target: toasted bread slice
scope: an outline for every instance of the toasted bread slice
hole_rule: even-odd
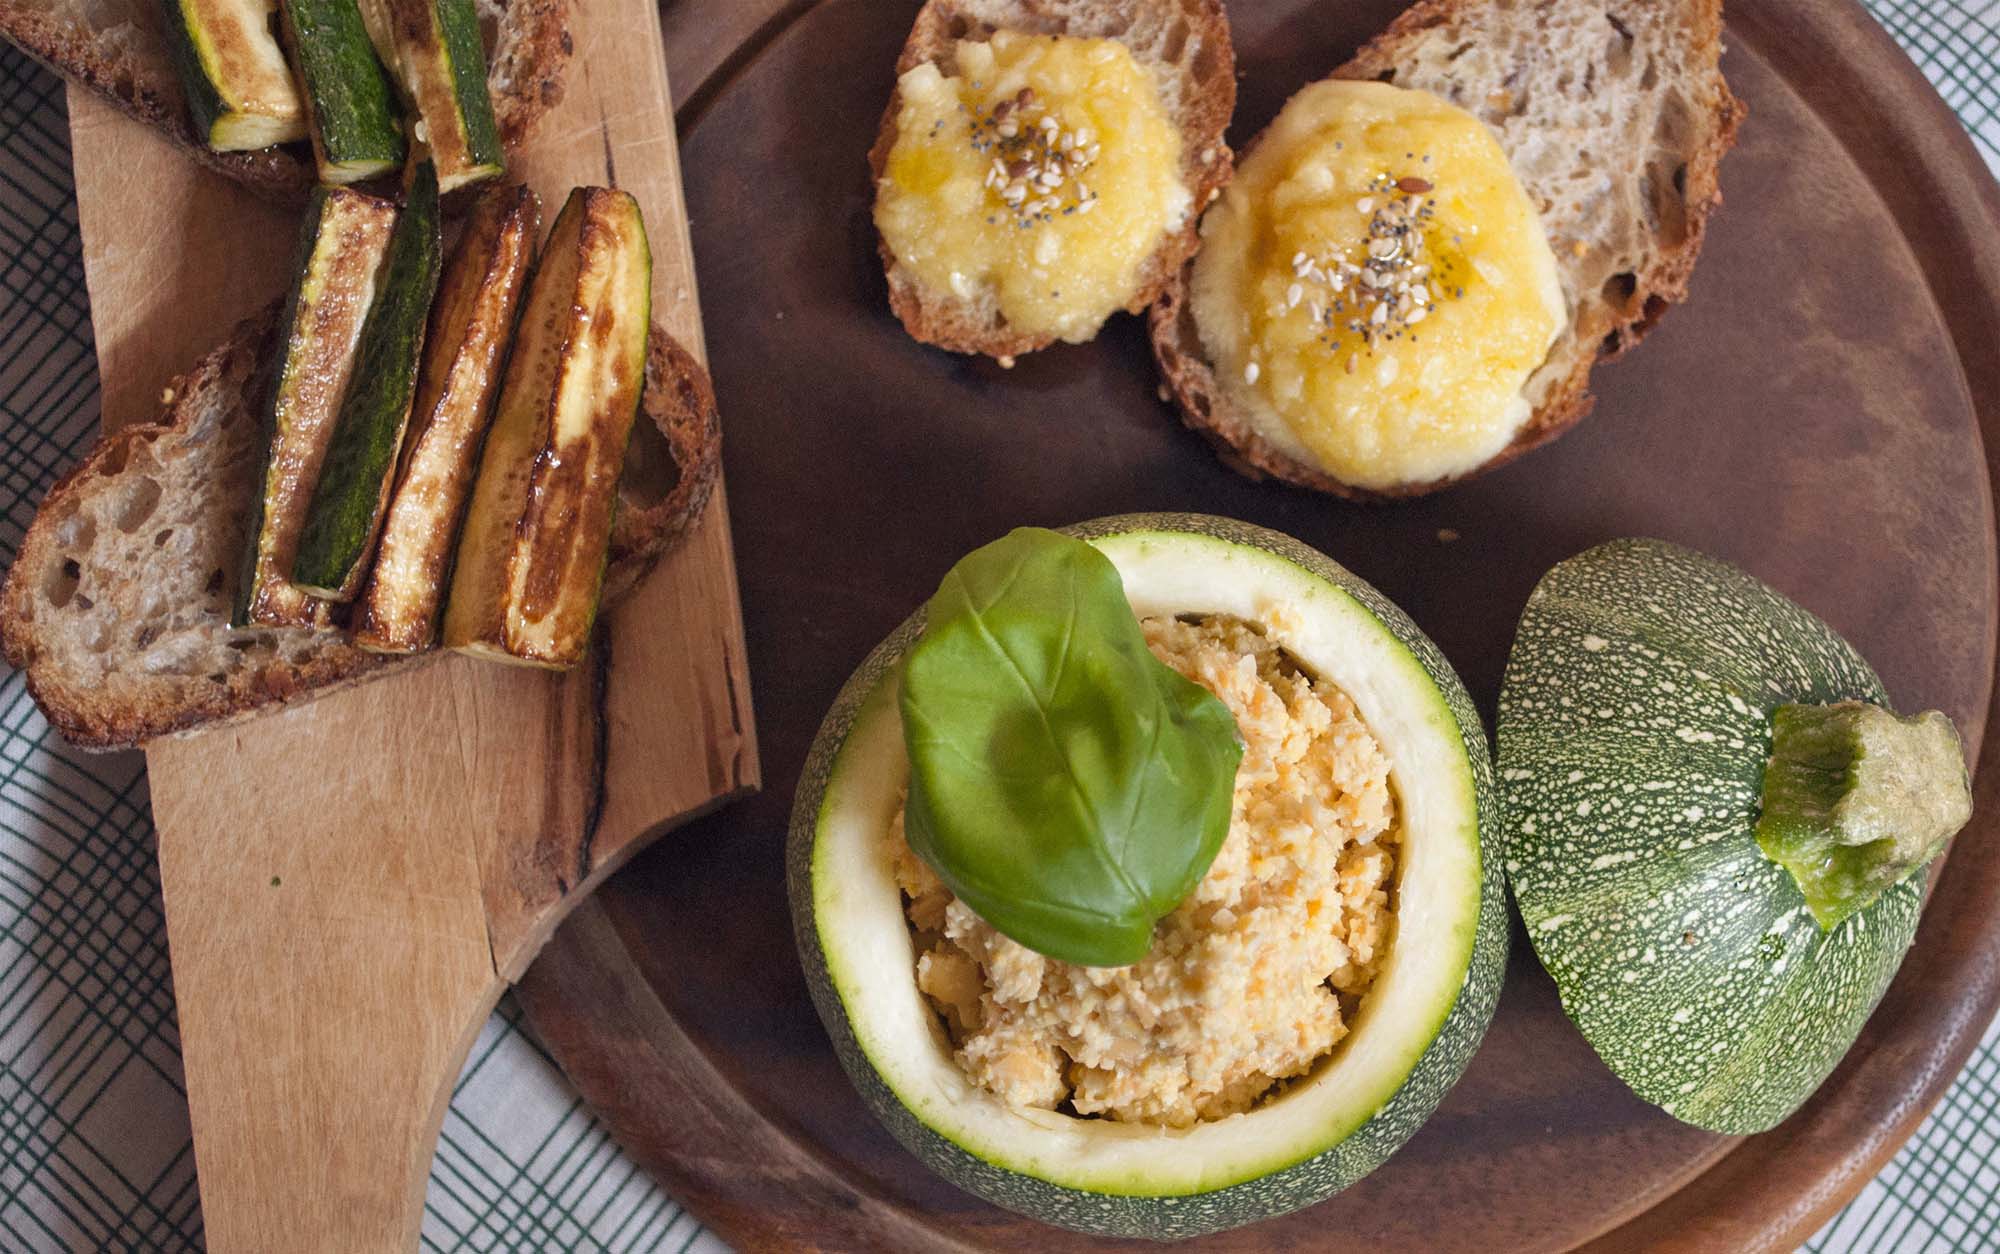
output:
[[[0,34],[65,76],[96,91],[129,115],[160,129],[206,165],[275,199],[292,200],[303,196],[316,178],[311,150],[303,143],[245,152],[214,152],[194,133],[163,29],[159,0],[0,0]],[[569,0],[476,0],[488,59],[488,83],[503,143],[511,150],[523,139],[536,119],[561,98],[563,73],[572,48],[567,26]]]
[[[1525,388],[1534,413],[1507,447],[1467,476],[1374,490],[1358,488],[1285,454],[1264,439],[1219,384],[1205,355],[1189,302],[1187,266],[1150,312],[1155,355],[1186,423],[1211,441],[1229,464],[1254,478],[1271,476],[1355,500],[1417,496],[1511,461],[1573,427],[1593,407],[1587,381],[1593,365],[1632,348],[1672,303],[1683,301],[1710,212],[1721,202],[1717,169],[1747,111],[1720,74],[1721,0],[1543,0],[1507,6],[1488,0],[1421,0],[1332,75],[1336,78],[1380,80],[1433,93],[1477,115],[1494,131],[1543,222],[1555,255],[1569,317],[1567,326]]]
[[[1228,23],[1220,0],[928,0],[914,22],[897,64],[897,76],[930,61],[948,74],[955,73],[954,43],[990,37],[997,30],[1118,40],[1155,76],[1167,111],[1182,139],[1181,179],[1189,191],[1191,208],[1184,228],[1169,232],[1145,265],[1125,310],[1136,314],[1150,305],[1176,276],[1199,244],[1198,215],[1230,177],[1231,153],[1223,137],[1235,105],[1235,64]],[[925,287],[898,261],[885,242],[879,242],[893,310],[914,338],[957,352],[985,354],[1004,360],[1054,343],[1053,334],[1023,332],[1006,324],[990,294],[962,300],[952,292]],[[901,92],[892,92],[869,162],[875,181],[880,182],[898,135]]]
[[[230,339],[169,386],[165,411],[157,420],[109,435],[49,493],[29,528],[0,595],[0,646],[58,732],[85,749],[119,748],[295,702],[443,655],[392,656],[362,652],[339,626],[232,629],[229,622],[257,463],[258,425],[253,396],[260,358],[275,317],[269,312],[240,326]],[[653,423],[636,425],[612,538],[606,597],[623,594],[688,527],[708,500],[718,473],[720,431],[712,389],[701,365],[656,326],[652,333],[643,406]]]

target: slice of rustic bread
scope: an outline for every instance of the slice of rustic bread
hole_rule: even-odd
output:
[[[1721,0],[1545,0],[1508,4],[1485,0],[1422,0],[1333,74],[1334,78],[1375,79],[1434,93],[1472,112],[1493,129],[1543,222],[1556,258],[1570,323],[1526,387],[1533,414],[1511,444],[1473,474],[1497,467],[1562,434],[1591,410],[1588,377],[1594,362],[1615,357],[1638,342],[1671,303],[1683,300],[1709,214],[1721,202],[1717,168],[1746,112],[1720,74]],[[1451,479],[1374,492],[1351,486],[1272,447],[1216,384],[1192,318],[1185,269],[1150,313],[1155,353],[1185,421],[1217,446],[1227,462],[1253,477],[1268,475],[1357,500],[1418,495],[1446,485]]]
[[[1220,0],[928,0],[916,18],[897,64],[897,76],[930,61],[948,75],[955,73],[954,43],[988,38],[997,30],[1118,40],[1155,76],[1166,110],[1182,138],[1182,181],[1190,191],[1192,208],[1185,229],[1168,234],[1141,271],[1140,281],[1124,308],[1135,314],[1150,305],[1198,247],[1198,214],[1230,176],[1231,154],[1223,138],[1235,104],[1235,68],[1228,24]],[[1007,358],[1052,344],[1053,335],[1019,331],[1006,324],[991,293],[967,299],[923,285],[880,243],[892,308],[914,338],[952,350]],[[901,95],[893,91],[868,161],[879,182],[897,138]]]
[[[187,148],[204,164],[278,199],[302,197],[316,179],[310,150],[302,143],[249,152],[214,152],[193,131],[163,31],[161,0],[0,0],[0,34],[60,73],[95,90],[130,115],[156,127]],[[563,72],[572,48],[567,26],[569,0],[475,0],[488,58],[488,83],[504,144],[515,147],[541,113],[561,98]]]
[[[116,748],[289,704],[440,655],[393,657],[360,651],[339,626],[234,629],[229,624],[258,460],[257,371],[274,318],[269,312],[248,322],[171,386],[159,419],[108,436],[50,492],[30,527],[0,593],[0,646],[50,720],[67,739],[88,749]],[[643,406],[653,422],[636,424],[613,535],[606,597],[626,591],[698,516],[718,477],[720,432],[712,390],[702,367],[656,325],[652,333]]]

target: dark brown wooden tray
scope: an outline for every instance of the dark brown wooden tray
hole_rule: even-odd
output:
[[[2000,195],[1955,120],[1889,39],[1851,0],[1742,0],[1732,5],[1726,72],[1751,109],[1689,305],[1673,312],[1640,352],[1598,374],[1599,411],[1560,443],[1490,477],[1412,505],[1364,509],[1231,475],[1158,402],[1140,325],[1123,319],[1092,345],[1031,356],[1011,372],[918,347],[889,316],[874,250],[864,158],[914,4],[850,0],[814,5],[685,0],[666,9],[700,285],[728,434],[726,458],[769,789],[645,853],[570,921],[520,987],[536,1028],[625,1145],[703,1219],[741,1247],[1082,1249],[1091,1243],[985,1206],[934,1178],[875,1124],[843,1077],[807,1000],[788,926],[780,855],[792,787],[813,729],[852,665],[930,591],[955,556],[1017,523],[1055,524],[1135,509],[1193,509],[1239,516],[1301,536],[1376,583],[1438,640],[1489,713],[1518,608],[1550,564],[1611,535],[1663,535],[1740,562],[1828,618],[1873,659],[1900,705],[1947,709],[1977,754],[1990,711],[1996,623],[1992,492],[2000,430]],[[1463,1081],[1407,1149],[1354,1189],[1312,1210],[1203,1243],[1211,1249],[1790,1249],[1862,1185],[1929,1110],[1977,1040],[2000,994],[2000,738],[1986,734],[1975,823],[1959,839],[1906,966],[1851,1055],[1809,1106],[1776,1132],[1739,1142],[1688,1129],[1638,1101],[1604,1069],[1560,1012],[1552,986],[1519,940],[1496,1022]],[[1234,6],[1242,82],[1237,141],[1394,14],[1396,3],[1287,0]]]

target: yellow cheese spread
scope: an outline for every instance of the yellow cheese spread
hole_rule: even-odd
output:
[[[1266,439],[1290,456],[1356,486],[1378,489],[1429,482],[1475,470],[1509,443],[1532,413],[1523,389],[1568,320],[1556,264],[1538,215],[1493,134],[1474,116],[1431,94],[1373,82],[1324,81],[1298,92],[1242,162],[1233,183],[1203,222],[1203,246],[1194,267],[1191,302],[1203,345],[1223,387]]]
[[[901,76],[895,138],[876,197],[875,220],[889,251],[927,288],[948,293],[1018,330],[1073,341],[1086,340],[1136,293],[1143,265],[1168,231],[1183,227],[1191,206],[1180,172],[1181,143],[1152,76],[1116,41],[999,32],[988,41],[956,44],[954,77],[926,62]]]
[[[918,949],[916,981],[943,1017],[959,1063],[972,1080],[1010,1104],[1179,1128],[1247,1110],[1280,1081],[1304,1074],[1347,1033],[1347,1017],[1373,980],[1391,941],[1396,830],[1388,760],[1345,694],[1302,673],[1265,628],[1218,616],[1193,623],[1161,617],[1141,623],[1153,654],[1227,703],[1247,745],[1236,779],[1231,829],[1195,893],[1157,924],[1150,954],[1127,968],[1091,968],[1051,960],[1001,935],[958,900],[908,848],[899,809],[887,837]]]

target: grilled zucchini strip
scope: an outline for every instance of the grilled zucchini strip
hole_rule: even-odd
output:
[[[403,165],[406,150],[402,118],[391,79],[372,42],[356,0],[283,0],[282,11],[288,40],[304,92],[306,113],[321,180],[335,185],[371,179]]]
[[[276,329],[262,405],[266,444],[260,488],[252,504],[245,564],[234,615],[237,624],[306,624],[324,618],[326,607],[289,582],[300,537],[355,364],[358,347],[398,216],[392,203],[348,189],[319,188],[313,194],[302,231],[296,277]]]
[[[587,648],[599,602],[621,466],[642,395],[651,312],[651,260],[639,207],[629,194],[600,187],[575,189],[551,231],[530,289],[460,542],[444,628],[445,645],[476,655],[557,668],[575,664]]]
[[[489,91],[484,52],[473,0],[374,0],[387,5],[393,18],[397,70],[404,94],[422,123],[417,133],[437,165],[440,188],[446,194],[466,184],[499,176],[505,170],[505,159]]]
[[[292,574],[293,582],[307,592],[341,603],[357,596],[383,515],[412,404],[428,314],[437,287],[441,256],[437,180],[429,162],[416,166],[404,210],[396,226],[379,297],[369,311],[361,339],[353,383],[343,401],[321,475],[315,487]]]
[[[432,315],[402,460],[369,578],[358,604],[352,630],[360,647],[380,652],[416,652],[435,644],[449,569],[493,407],[539,230],[540,206],[533,192],[523,186],[488,193],[479,201],[446,268]]]
[[[263,0],[162,0],[164,32],[189,106],[193,130],[215,151],[251,150],[305,138],[307,131],[303,106],[284,55],[269,25],[269,10]]]

